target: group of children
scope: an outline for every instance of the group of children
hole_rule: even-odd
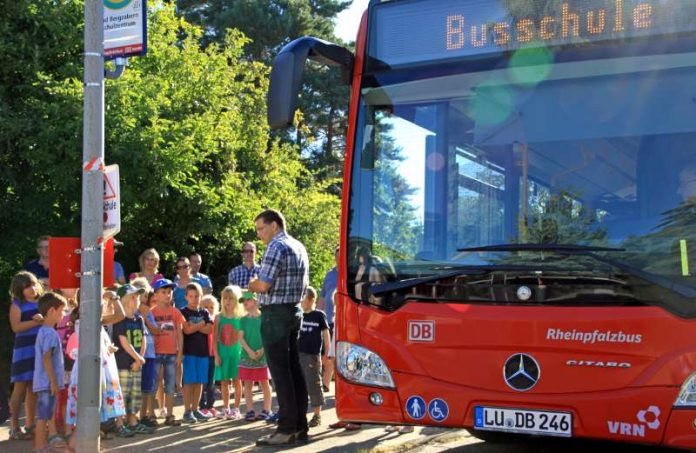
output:
[[[173,304],[174,282],[161,278],[149,284],[145,278],[138,278],[122,286],[104,291],[102,301],[101,360],[102,364],[101,401],[102,436],[108,438],[110,431],[121,437],[152,433],[160,425],[155,414],[156,400],[165,425],[178,426],[182,423],[201,423],[213,418],[231,420],[278,420],[271,410],[270,377],[261,337],[261,314],[255,295],[236,286],[227,286],[222,290],[220,307],[215,296],[205,295],[197,282],[186,286],[186,306],[178,310]],[[23,271],[15,275],[11,287],[12,302],[10,319],[15,338],[11,376],[14,386],[11,399],[11,439],[34,439],[36,452],[70,448],[68,440],[77,423],[79,323],[79,295],[78,291],[46,292],[33,274]],[[329,328],[325,315],[314,307],[316,292],[310,288],[302,304],[305,314],[300,340],[301,360],[314,414],[309,426],[320,425],[320,408],[324,403],[321,381],[321,354],[327,355],[329,348]],[[176,419],[173,412],[175,391],[182,391],[185,410],[182,421]],[[263,393],[263,408],[257,413],[254,408],[253,382],[258,382]],[[223,408],[219,411],[214,408],[216,382],[220,384]],[[18,416],[22,398],[25,402],[26,426],[20,428]],[[240,412],[242,391],[246,401],[246,415]],[[231,386],[234,386],[234,403],[230,405]]]

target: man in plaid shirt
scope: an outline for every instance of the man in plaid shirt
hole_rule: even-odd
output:
[[[257,441],[257,445],[292,445],[297,440],[308,441],[308,425],[306,415],[308,403],[308,396],[299,358],[298,341],[302,320],[302,310],[299,304],[303,298],[309,282],[309,262],[305,246],[285,232],[285,219],[279,211],[267,210],[256,216],[255,223],[258,236],[267,247],[262,260],[258,279],[252,278],[249,284],[249,291],[260,293],[259,300],[262,314],[261,329],[264,351],[275,387],[279,405],[279,418],[276,432]]]
[[[256,247],[254,243],[250,242],[245,242],[242,247],[242,251],[241,251],[243,262],[242,264],[233,268],[228,275],[228,283],[231,285],[236,285],[242,288],[248,288],[249,281],[254,277],[258,277],[259,272],[261,268],[256,262]]]

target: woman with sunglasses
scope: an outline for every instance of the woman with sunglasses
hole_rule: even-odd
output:
[[[191,283],[197,283],[201,286],[201,281],[197,278],[192,276],[189,258],[183,256],[176,259],[176,275],[174,279],[176,285],[173,292],[173,300],[176,308],[181,309],[187,306],[188,304],[185,297],[186,293],[186,286]]]

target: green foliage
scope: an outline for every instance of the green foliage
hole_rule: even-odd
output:
[[[352,1],[340,0],[177,0],[178,11],[190,22],[204,27],[208,31],[204,42],[223,42],[227,29],[239,29],[252,40],[247,49],[248,54],[254,59],[268,62],[282,46],[294,39],[307,35],[325,38],[333,38],[333,21],[337,14],[349,6]]]
[[[173,6],[151,1],[148,56],[132,59],[122,78],[106,82],[105,161],[120,165],[122,230],[118,237],[126,244],[118,257],[128,271],[137,271],[137,257],[144,248],[155,247],[161,254],[163,271],[171,275],[175,256],[197,251],[204,255],[203,271],[210,274],[218,290],[226,281],[227,270],[241,262],[239,251],[244,240],[256,240],[253,219],[265,206],[280,209],[288,218],[290,233],[306,244],[310,256],[312,284],[319,286],[325,272],[333,265],[333,249],[338,239],[340,201],[326,190],[335,180],[316,181],[292,146],[270,140],[265,118],[269,67],[244,57],[244,48],[250,41],[239,32],[229,32],[224,43],[200,47],[203,30],[175,15]],[[0,41],[0,105],[0,229],[4,239],[0,244],[0,291],[6,294],[10,278],[34,252],[34,241],[38,235],[79,236],[80,224],[82,137],[82,3],[74,0],[19,0],[0,10],[0,31],[14,39]],[[2,343],[0,351],[4,361],[11,345]],[[9,325],[1,319],[3,333]]]
[[[178,11],[190,22],[204,26],[207,32],[200,40],[206,45],[212,42],[223,43],[228,29],[238,29],[252,40],[245,47],[246,56],[254,60],[270,64],[272,59],[284,45],[297,38],[304,36],[312,36],[340,43],[333,33],[335,16],[350,5],[351,1],[341,0],[177,0]],[[340,177],[342,173],[343,150],[345,145],[349,88],[341,84],[339,70],[313,64],[308,64],[303,79],[303,87],[298,104],[302,119],[295,130],[275,132],[284,142],[293,143],[306,159],[309,167],[324,181]],[[327,188],[331,193],[340,194],[340,185],[334,184]]]

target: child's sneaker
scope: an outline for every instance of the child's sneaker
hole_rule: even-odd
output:
[[[181,425],[181,421],[176,419],[174,415],[169,415],[171,416],[167,416],[164,423],[167,426],[179,426]]]
[[[279,413],[277,412],[272,412],[271,414],[266,420],[267,423],[277,423],[279,419]]]
[[[199,413],[207,419],[213,418],[209,411],[208,409],[199,409],[197,412]]]
[[[264,421],[268,419],[271,414],[270,413],[270,412],[266,410],[262,410],[256,417],[256,420],[259,420]]]
[[[229,409],[223,408],[222,410],[217,412],[217,419],[223,420],[227,419],[228,420],[232,419],[230,417],[229,419],[230,413]]]
[[[157,421],[155,417],[146,416],[141,419],[140,423],[150,428],[155,428],[159,427],[159,423]]]
[[[218,416],[218,411],[216,409],[212,408],[211,407],[208,411],[208,412],[211,416],[211,418],[217,418]]]
[[[192,416],[199,422],[205,422],[209,420],[210,418],[210,416],[205,415],[199,411],[197,410],[195,411],[193,411]]]
[[[158,418],[162,418],[166,419],[168,416],[166,408],[161,408],[160,410],[159,408],[159,413],[157,417]]]
[[[63,437],[58,434],[54,434],[54,435],[48,437],[48,443],[50,447],[57,449],[65,448],[68,445],[66,441]]]
[[[246,421],[255,421],[256,419],[256,415],[255,411],[251,410],[246,413],[245,418]]]
[[[9,440],[31,440],[32,438],[31,434],[27,433],[21,428],[14,430],[10,430],[9,436]]]
[[[119,427],[118,426],[116,433],[117,437],[128,438],[132,437],[136,434],[130,430],[124,425],[123,425]]]
[[[230,416],[232,420],[240,420],[242,417],[242,415],[239,409],[237,408],[232,408],[229,413],[229,418]]]
[[[128,427],[129,430],[136,434],[153,434],[155,430],[141,423],[136,424],[138,425],[132,425]]]
[[[197,423],[198,420],[194,417],[193,412],[189,411],[186,411],[182,419],[182,422],[185,423]]]

